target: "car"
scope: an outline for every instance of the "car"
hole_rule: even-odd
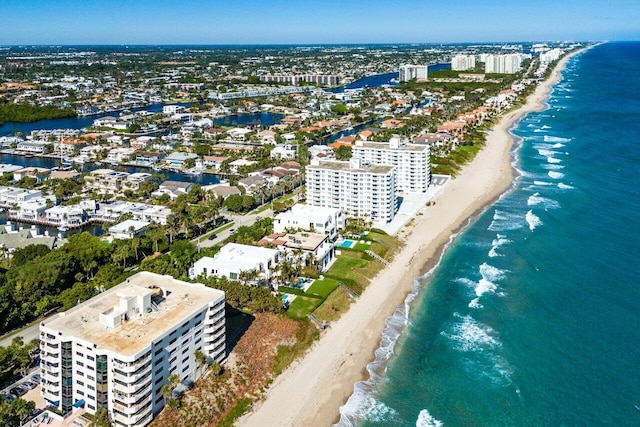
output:
[[[19,397],[25,394],[26,392],[27,391],[18,386],[14,386],[16,387],[12,387],[9,391],[9,393],[15,397]]]
[[[34,383],[39,384],[41,382],[41,378],[40,374],[37,373],[31,376],[31,381]]]
[[[9,394],[3,392],[2,397],[4,399],[9,403],[13,402],[14,399],[15,401],[15,398]]]
[[[211,234],[208,238],[208,240],[213,240],[217,238],[218,236],[215,234]]]
[[[21,382],[20,386],[29,390],[34,389],[36,386],[36,384],[30,381],[26,381],[22,383]]]
[[[229,230],[230,234],[232,234],[237,230],[234,228],[232,228]]]
[[[262,218],[262,216],[256,216],[256,221],[260,221]]]

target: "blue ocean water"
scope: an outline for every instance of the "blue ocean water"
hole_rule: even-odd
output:
[[[387,426],[640,426],[640,357],[640,184],[640,73],[640,43],[606,43],[572,58],[548,101],[549,109],[525,116],[513,131],[522,140],[514,152],[514,166],[521,172],[512,189],[477,218],[451,242],[439,265],[430,275],[416,282],[416,291],[388,322],[376,361],[368,366],[372,379],[356,384],[355,392],[341,411],[341,425]]]

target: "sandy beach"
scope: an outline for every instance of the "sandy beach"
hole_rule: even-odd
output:
[[[495,200],[511,186],[514,178],[510,153],[515,140],[508,130],[526,113],[543,109],[552,85],[558,81],[568,59],[579,51],[564,57],[556,66],[549,79],[539,85],[523,106],[504,115],[489,134],[486,146],[435,198],[436,204],[423,208],[412,224],[398,235],[406,243],[390,265],[379,274],[340,320],[332,324],[302,359],[297,361],[275,380],[267,392],[264,401],[254,404],[253,411],[238,421],[239,426],[328,426],[339,420],[339,409],[353,392],[354,384],[368,377],[366,365],[373,360],[386,320],[403,301],[410,291],[416,277],[421,276],[435,264],[450,236],[466,224],[469,219]]]

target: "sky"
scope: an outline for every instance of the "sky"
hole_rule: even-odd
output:
[[[45,44],[283,44],[358,43],[424,43],[589,40],[640,40],[640,0],[406,0],[402,1],[380,0],[224,0],[171,0],[0,0],[0,45]]]

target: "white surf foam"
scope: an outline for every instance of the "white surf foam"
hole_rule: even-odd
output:
[[[563,173],[551,170],[548,172],[548,176],[553,179],[560,179],[564,177],[564,175]]]
[[[419,414],[416,423],[416,427],[441,427],[445,424],[441,421],[436,419],[431,415],[427,409],[422,409]]]
[[[540,196],[540,194],[536,192],[528,198],[527,203],[528,206],[533,206],[540,205],[547,209],[556,209],[560,207],[559,203],[553,199],[547,198]]]
[[[528,224],[531,231],[533,231],[539,226],[543,224],[539,217],[536,216],[532,211],[533,210],[529,210],[526,214],[525,217],[526,221]]]
[[[540,165],[542,168],[548,170],[559,170],[564,169],[564,165],[558,164],[548,163]]]
[[[546,159],[548,163],[555,164],[560,163],[563,161],[560,159],[558,159],[551,156],[550,156]]]
[[[566,145],[561,143],[557,143],[552,145],[552,148],[561,148],[565,146]]]
[[[548,135],[546,135],[545,134],[544,139],[546,142],[557,142],[561,143],[563,142],[567,142],[571,141],[571,138],[566,138]]]
[[[574,189],[574,187],[570,185],[562,183],[558,183],[557,186],[558,188],[563,189]]]
[[[488,230],[497,232],[504,231],[515,230],[520,228],[524,225],[519,214],[510,213],[496,209],[494,213],[493,219],[491,223],[488,228]]]
[[[482,351],[488,349],[501,347],[501,343],[494,337],[495,333],[489,326],[483,325],[478,322],[469,315],[462,316],[455,312],[456,317],[461,320],[453,326],[451,333],[441,332],[441,334],[448,338],[451,342],[454,349],[464,352],[469,352]]]
[[[496,238],[492,242],[492,247],[488,254],[490,258],[491,257],[495,257],[502,256],[497,251],[498,248],[507,243],[511,242],[511,240],[507,239],[506,240],[506,236],[498,234]]]
[[[541,156],[546,157],[552,156],[556,154],[559,154],[555,151],[554,151],[546,149],[538,149],[538,152]]]
[[[541,186],[550,186],[554,184],[549,182],[535,180],[534,183],[534,185]]]
[[[478,297],[477,297],[473,299],[468,305],[469,308],[478,309],[483,308],[483,305],[479,303],[480,298]]]

